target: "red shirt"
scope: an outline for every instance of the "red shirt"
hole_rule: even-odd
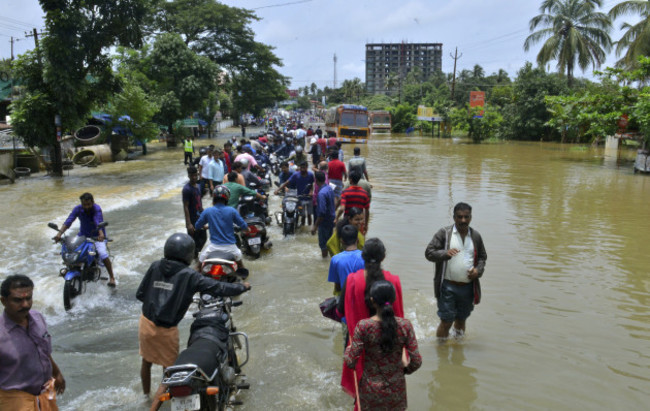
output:
[[[358,186],[351,186],[342,191],[340,205],[343,207],[346,213],[350,208],[355,207],[362,209],[369,209],[370,200],[367,193],[362,187]]]
[[[337,159],[329,160],[328,167],[328,178],[331,180],[343,180],[343,174],[347,171],[344,163]]]
[[[320,146],[322,155],[326,155],[327,151],[327,140],[323,138],[319,138],[316,143]]]

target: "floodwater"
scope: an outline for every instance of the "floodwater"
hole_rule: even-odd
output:
[[[406,316],[414,323],[424,366],[407,379],[409,405],[411,410],[502,410],[645,409],[650,401],[650,257],[648,253],[650,176],[634,175],[631,164],[604,157],[602,150],[543,143],[468,144],[462,140],[381,135],[362,148],[374,187],[369,236],[382,238],[388,250],[384,267],[402,278]],[[62,410],[145,410],[148,404],[140,390],[137,329],[140,306],[133,294],[150,263],[161,257],[165,238],[184,229],[180,192],[185,178],[181,150],[153,146],[150,155],[127,163],[109,163],[93,169],[74,169],[62,180],[37,175],[0,189],[1,276],[15,272],[27,273],[36,281],[34,308],[45,313],[53,339],[54,356],[67,379],[67,392],[58,399]],[[350,410],[353,400],[339,389],[342,345],[339,325],[319,315],[318,302],[331,295],[332,286],[326,282],[328,260],[321,260],[316,238],[305,232],[283,240],[279,226],[271,227],[274,249],[257,261],[247,262],[253,287],[233,314],[238,328],[250,335],[251,361],[245,368],[252,388],[239,396],[245,404],[237,409]],[[452,206],[462,200],[474,206],[472,226],[482,234],[489,255],[483,281],[483,300],[470,317],[465,340],[439,344],[434,336],[438,321],[432,287],[433,265],[424,259],[424,249],[438,228],[451,223]],[[119,285],[114,293],[102,284],[92,284],[69,313],[63,312],[59,249],[49,239],[54,235],[47,222],[62,223],[82,192],[91,191],[104,211]],[[189,315],[180,325],[182,346],[186,340],[191,319]],[[270,210],[280,209],[279,198],[271,198]],[[162,370],[154,365],[154,380],[159,380]],[[353,147],[345,146],[347,161]]]

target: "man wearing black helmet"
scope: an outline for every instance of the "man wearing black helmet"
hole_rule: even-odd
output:
[[[139,326],[140,355],[142,356],[141,379],[144,394],[149,395],[151,384],[151,367],[154,363],[167,367],[173,365],[179,352],[178,324],[184,316],[196,292],[204,292],[219,296],[233,296],[238,295],[250,289],[250,284],[246,282],[242,284],[221,282],[202,275],[189,267],[194,255],[195,242],[188,234],[177,233],[169,237],[164,246],[164,258],[151,264],[136,292],[136,298],[143,302]],[[162,393],[165,387],[161,386],[154,397],[156,400]]]

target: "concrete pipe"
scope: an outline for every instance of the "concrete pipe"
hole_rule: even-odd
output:
[[[92,125],[88,125],[77,130],[74,135],[79,145],[87,146],[95,143],[99,138],[101,134],[101,130],[98,126]]]
[[[108,144],[102,144],[100,145],[85,146],[80,150],[90,150],[94,152],[96,157],[101,163],[112,162],[113,158],[111,148]]]
[[[90,150],[81,150],[74,155],[72,159],[73,163],[82,166],[88,166],[97,165],[98,161],[94,151]]]

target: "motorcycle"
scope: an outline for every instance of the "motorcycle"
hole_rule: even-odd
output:
[[[306,198],[303,196],[298,196],[296,189],[288,189],[285,193],[282,203],[282,210],[275,213],[276,220],[277,224],[283,226],[283,236],[295,234],[298,228],[303,225],[307,210],[306,201],[311,201],[311,198]]]
[[[86,283],[100,280],[106,280],[109,278],[101,276],[101,263],[95,249],[95,245],[96,237],[92,238],[83,236],[66,236],[64,233],[61,243],[61,254],[65,267],[61,269],[59,273],[65,280],[63,291],[63,300],[65,311],[71,309],[72,305],[72,300],[86,291]],[[48,223],[48,227],[59,232],[59,227],[53,223]],[[104,221],[98,225],[98,230],[107,226],[108,222]],[[107,239],[109,242],[113,240]]]
[[[238,267],[234,254],[226,251],[216,250],[209,253],[201,265],[199,270],[203,275],[208,276],[216,280],[231,283],[245,281],[250,273],[246,268]]]
[[[262,247],[269,250],[272,246],[272,242],[269,239],[267,233],[266,226],[271,220],[268,214],[268,207],[265,200],[259,200],[254,196],[248,195],[242,197],[238,203],[237,210],[248,226],[249,232],[245,234],[240,230],[236,231],[237,235],[236,238],[238,247],[242,248],[245,253],[256,258],[260,256]]]
[[[171,411],[192,410],[217,410],[222,411],[236,405],[242,405],[242,401],[237,401],[236,396],[240,390],[250,388],[245,375],[241,373],[242,367],[248,362],[249,356],[248,336],[242,332],[238,332],[232,321],[231,308],[242,305],[242,301],[234,301],[229,297],[215,297],[206,293],[195,300],[198,304],[199,310],[193,314],[194,320],[191,326],[187,348],[181,352],[173,365],[164,369],[162,383],[167,387],[165,393],[160,397],[161,401],[171,401]]]

